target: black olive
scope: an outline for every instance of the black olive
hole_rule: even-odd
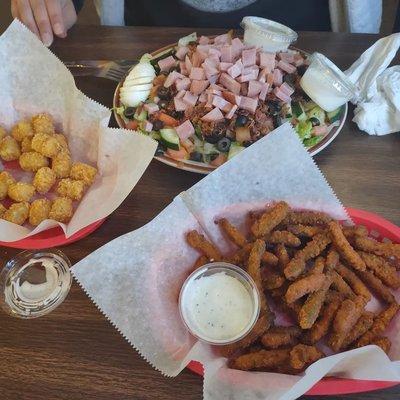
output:
[[[202,162],[203,161],[203,157],[201,153],[195,151],[191,153],[190,154],[190,160],[198,162]]]
[[[158,104],[160,108],[164,109],[165,108],[168,106],[168,101],[164,100],[160,100]]]
[[[281,110],[281,106],[278,101],[270,100],[271,101],[267,101],[267,102],[269,109],[270,113],[273,115],[278,114]]]
[[[228,152],[231,145],[231,141],[227,138],[226,137],[221,139],[220,139],[217,144],[217,149],[222,152]]]
[[[248,121],[248,120],[247,116],[243,115],[238,115],[236,119],[235,125],[240,127],[245,126]]]
[[[124,116],[127,118],[131,119],[133,118],[136,111],[136,108],[134,107],[129,107],[125,108],[124,112]]]
[[[173,118],[177,119],[181,119],[184,115],[184,112],[182,111],[177,111],[173,110],[170,114]]]
[[[308,120],[311,122],[312,126],[318,126],[320,125],[320,121],[316,118],[314,117],[312,117]]]
[[[221,138],[222,140],[223,134],[213,133],[211,134],[207,134],[203,135],[205,141],[212,144],[216,144]]]
[[[283,81],[287,83],[289,85],[293,87],[295,84],[296,80],[296,76],[293,74],[287,74],[283,76]]]
[[[155,155],[157,156],[161,155],[165,155],[164,154],[166,150],[166,148],[163,144],[159,143],[156,150]]]
[[[275,114],[274,116],[273,114],[273,123],[275,128],[279,127],[282,123],[282,120],[280,115],[279,114]]]
[[[307,69],[307,65],[302,65],[298,67],[297,68],[297,73],[301,76],[303,76],[305,72]]]
[[[163,128],[164,127],[164,123],[158,119],[153,122],[153,130],[156,130],[157,131]]]
[[[171,94],[169,89],[163,86],[160,86],[157,90],[157,96],[162,100],[170,100],[171,98]]]

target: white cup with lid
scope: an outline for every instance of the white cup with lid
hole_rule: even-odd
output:
[[[335,64],[322,54],[315,52],[310,57],[310,64],[300,81],[300,85],[306,94],[325,111],[330,112],[336,109],[346,103],[356,95],[357,90],[355,86],[348,78]]]
[[[286,51],[291,43],[297,40],[298,34],[288,27],[274,21],[259,17],[249,16],[245,16],[240,24],[244,31],[244,44],[261,48],[266,52],[273,52]]]

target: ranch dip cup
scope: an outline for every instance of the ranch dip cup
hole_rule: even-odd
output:
[[[263,18],[251,16],[245,16],[240,24],[244,31],[244,44],[261,48],[266,52],[273,52],[286,51],[291,43],[297,40],[298,34],[288,27],[279,23]]]
[[[224,345],[236,342],[248,334],[258,319],[260,308],[259,292],[253,279],[242,269],[232,264],[221,262],[213,262],[205,265],[194,271],[186,280],[181,289],[179,300],[179,308],[181,317],[188,331],[197,338],[212,345]]]
[[[325,56],[316,52],[310,56],[310,64],[300,81],[300,85],[306,94],[323,109],[328,112],[332,111],[336,109],[347,102],[356,95],[356,88],[341,70]]]

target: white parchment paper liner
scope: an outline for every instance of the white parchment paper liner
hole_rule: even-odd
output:
[[[73,217],[67,225],[48,220],[43,222],[33,230],[23,226],[19,226],[0,219],[0,241],[9,242],[18,240],[55,226],[60,225],[68,237],[90,224],[107,216],[117,208],[135,186],[150,162],[156,148],[156,142],[145,136],[121,129],[107,128],[111,114],[110,110],[89,98],[76,88],[73,76],[60,60],[52,53],[23,25],[16,19],[0,38],[0,119],[0,124],[9,130],[18,120],[28,118],[37,113],[46,112],[52,115],[55,120],[58,131],[62,131],[68,138],[70,149],[74,160],[97,165],[99,172],[97,179],[79,204]],[[4,169],[0,162],[0,170]]]
[[[226,245],[213,222],[215,217],[224,216],[232,217],[235,222],[242,223],[246,211],[271,201],[284,199],[293,206],[324,211],[341,220],[349,219],[346,212],[289,124],[285,124],[247,149],[206,177],[193,187],[180,195],[160,214],[146,226],[112,241],[74,266],[72,272],[85,291],[112,323],[149,363],[166,375],[175,377],[190,360],[200,360],[205,366],[204,399],[219,399],[249,400],[258,399],[295,399],[304,393],[324,376],[328,374],[363,379],[400,380],[400,364],[393,362],[377,347],[371,346],[325,358],[309,367],[303,376],[235,371],[226,368],[225,359],[216,357],[209,346],[197,342],[185,331],[179,316],[177,303],[179,290],[198,254],[185,243],[185,233],[192,228],[202,230],[223,249]],[[400,322],[398,317],[392,325],[389,335],[393,341],[392,359],[400,359],[398,334]]]

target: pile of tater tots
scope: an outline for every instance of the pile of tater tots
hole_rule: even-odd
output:
[[[53,120],[48,114],[38,114],[27,120],[20,121],[12,128],[10,134],[0,126],[0,157],[5,166],[0,173],[0,218],[19,225],[27,223],[36,226],[46,219],[50,219],[65,223],[71,219],[74,211],[74,201],[80,201],[86,191],[94,181],[97,171],[96,167],[80,162],[73,162],[66,137],[62,134],[56,132]],[[7,162],[18,160],[21,169],[31,173],[30,181],[18,181],[14,178],[12,169],[7,170]]]

